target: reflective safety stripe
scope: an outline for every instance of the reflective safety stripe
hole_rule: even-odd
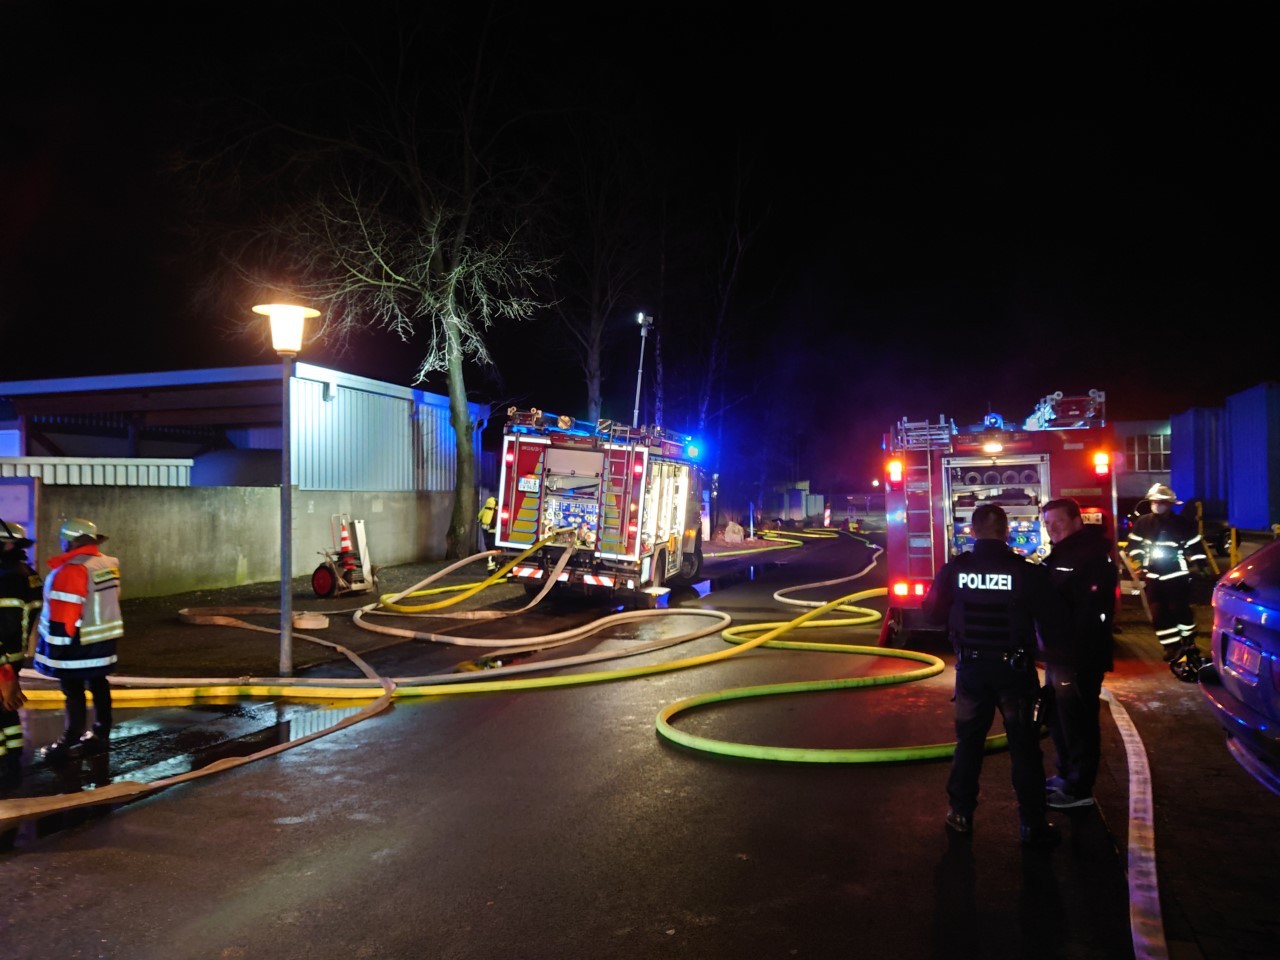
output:
[[[50,590],[48,595],[50,600],[58,600],[78,604],[83,604],[87,598],[83,595],[67,593],[67,592],[55,590]]]
[[[4,597],[0,599],[0,607],[11,607],[24,608],[26,605],[21,599]]]
[[[91,658],[80,660],[54,660],[45,655],[37,653],[35,659],[37,665],[42,664],[51,668],[69,670],[76,670],[108,666],[117,662],[117,658],[115,654],[99,658]]]
[[[81,642],[87,644],[124,636],[123,622],[118,620],[107,623],[83,627],[80,634]]]
[[[589,585],[596,585],[613,587],[615,583],[615,578],[611,576],[594,575],[586,573],[583,577],[583,583]]]

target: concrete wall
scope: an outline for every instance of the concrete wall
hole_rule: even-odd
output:
[[[109,539],[103,550],[120,559],[124,594],[131,597],[162,596],[196,590],[280,580],[280,492],[278,487],[183,487],[161,488],[41,485],[37,489],[36,561],[43,572],[46,559],[59,552],[58,533],[62,517],[82,517],[93,521]],[[336,549],[338,531],[331,532],[331,515],[341,512],[364,522],[370,564],[383,566],[443,558],[454,494],[435,492],[304,491],[292,491],[292,565],[294,577],[308,576],[324,559],[320,551]]]

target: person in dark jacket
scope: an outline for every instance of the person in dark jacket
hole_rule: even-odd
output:
[[[1085,524],[1078,502],[1068,497],[1049,501],[1042,509],[1042,520],[1053,547],[1044,562],[1058,596],[1065,603],[1066,629],[1050,637],[1044,650],[1045,674],[1044,710],[1054,747],[1057,775],[1046,781],[1048,806],[1060,809],[1091,806],[1100,757],[1099,699],[1104,675],[1113,669],[1115,616],[1118,576],[1113,542],[1105,534],[1100,524]]]
[[[1196,651],[1196,623],[1191,604],[1192,564],[1200,571],[1208,565],[1204,543],[1194,522],[1173,511],[1173,507],[1180,503],[1171,487],[1156,483],[1147,493],[1152,512],[1140,516],[1134,523],[1128,535],[1126,552],[1138,566],[1156,635],[1163,649],[1163,659],[1167,662],[1175,661],[1189,651]]]
[[[1046,821],[1045,777],[1039,724],[1033,717],[1040,684],[1036,667],[1037,633],[1057,628],[1056,606],[1047,570],[1020,557],[1007,545],[1008,519],[1002,507],[981,503],[970,519],[975,541],[973,551],[960,554],[942,566],[923,603],[924,614],[935,623],[945,623],[956,654],[955,703],[956,746],[947,785],[950,806],[945,825],[956,834],[971,834],[987,737],[997,708],[1002,717],[1012,764],[1012,782],[1018,802],[1021,840],[1024,844],[1041,845],[1058,841],[1057,830]]]
[[[4,796],[22,784],[23,733],[19,711],[25,701],[20,682],[30,618],[40,605],[40,578],[27,559],[25,550],[34,543],[26,535],[24,528],[16,522],[0,520],[0,796]],[[17,828],[0,831],[0,851],[12,848]]]

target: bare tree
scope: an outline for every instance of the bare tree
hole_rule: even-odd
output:
[[[601,417],[603,383],[608,374],[605,358],[609,345],[623,328],[622,319],[635,317],[637,281],[643,270],[648,243],[645,235],[642,198],[644,182],[639,146],[627,140],[624,129],[615,122],[580,116],[566,131],[565,144],[570,153],[565,162],[574,191],[560,198],[557,243],[563,250],[553,287],[555,314],[570,335],[572,352],[584,375],[587,398],[587,418],[593,422]]]
[[[543,304],[533,291],[550,276],[551,264],[533,253],[525,241],[540,181],[523,158],[504,165],[503,135],[508,123],[484,124],[493,105],[484,98],[494,87],[482,39],[467,83],[461,83],[448,113],[424,99],[426,90],[440,91],[412,74],[411,36],[406,37],[397,70],[385,71],[386,50],[374,51],[380,63],[364,89],[347,91],[352,107],[306,120],[279,119],[242,141],[242,152],[205,153],[191,170],[215,177],[219,190],[205,197],[235,197],[242,213],[247,198],[272,197],[248,228],[233,224],[220,234],[224,254],[244,282],[270,286],[284,273],[291,289],[322,309],[323,320],[312,338],[342,346],[356,336],[379,328],[415,345],[421,355],[415,383],[439,372],[446,380],[456,444],[455,499],[446,541],[447,558],[462,556],[476,541],[475,425],[469,414],[465,366],[492,364],[485,336],[494,323],[527,320]],[[424,119],[453,115],[456,125],[429,126]]]
[[[727,366],[729,316],[744,259],[761,226],[761,221],[754,219],[745,207],[749,173],[740,160],[730,184],[723,224],[723,244],[715,269],[715,292],[704,373],[699,384],[695,422],[698,433],[706,429],[713,392],[721,385]]]

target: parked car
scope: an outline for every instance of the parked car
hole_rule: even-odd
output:
[[[1228,748],[1238,762],[1265,786],[1280,795],[1280,540],[1271,541],[1227,571],[1214,586],[1212,598],[1213,622],[1211,641],[1212,661],[1199,671],[1200,685],[1225,732]]]

